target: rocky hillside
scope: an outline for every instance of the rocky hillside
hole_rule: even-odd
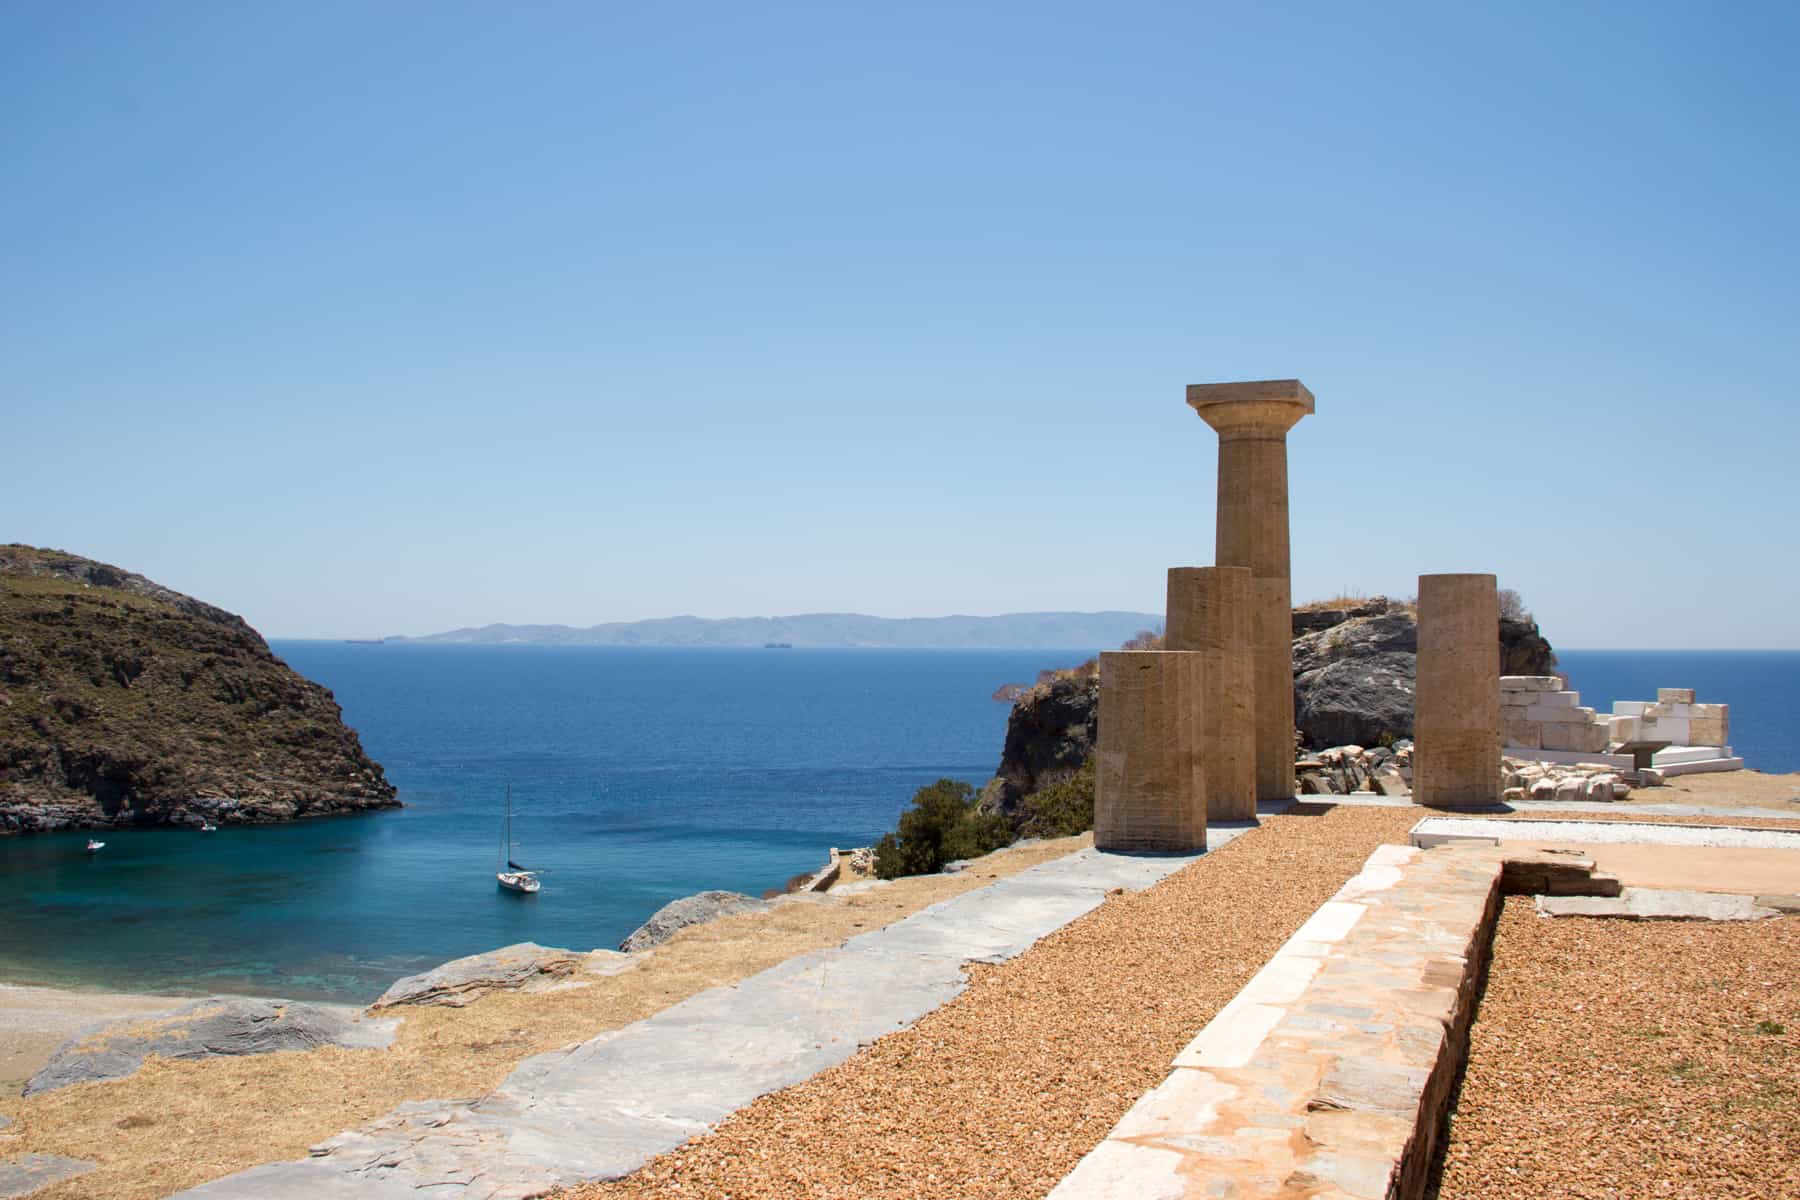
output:
[[[394,788],[364,752],[329,691],[297,675],[241,618],[117,568],[62,552],[0,545],[0,833],[73,827],[262,822],[397,806]]]
[[[1317,748],[1354,744],[1368,746],[1412,735],[1417,631],[1416,614],[1409,606],[1378,597],[1343,609],[1298,609],[1294,614],[1295,697],[1297,734],[1301,745]],[[1013,706],[997,778],[984,794],[984,802],[1011,814],[1023,796],[1072,776],[1088,758],[1098,731],[1098,676],[1064,673],[1022,693]],[[1549,674],[1554,664],[1554,652],[1532,620],[1502,620],[1500,632],[1502,674]]]

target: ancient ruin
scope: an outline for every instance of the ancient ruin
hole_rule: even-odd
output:
[[[1439,807],[1484,807],[1499,801],[1501,743],[1498,632],[1499,618],[1496,579],[1492,574],[1420,575],[1414,760],[1414,802]]]
[[[1095,847],[1105,850],[1128,851],[1191,852],[1205,849],[1207,812],[1201,731],[1192,716],[1202,701],[1201,655],[1167,651],[1119,651],[1100,654],[1100,700],[1103,717],[1096,753]]]
[[[1289,800],[1294,794],[1290,555],[1286,432],[1314,409],[1314,396],[1296,379],[1189,385],[1186,401],[1219,436],[1215,562],[1219,565],[1251,569],[1251,629],[1255,684],[1255,768],[1258,799]]]
[[[1207,815],[1211,820],[1254,820],[1256,813],[1254,674],[1251,638],[1251,570],[1241,567],[1181,567],[1168,570],[1165,649],[1199,655],[1201,686],[1190,720],[1200,732],[1200,750],[1205,766]]]

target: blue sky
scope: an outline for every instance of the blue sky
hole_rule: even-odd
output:
[[[1790,66],[1800,13],[1793,5],[874,5],[58,4],[4,0],[0,29],[0,400],[7,475],[0,536],[116,562],[239,612],[270,636],[365,636],[497,621],[590,623],[690,612],[713,617],[846,609],[890,615],[1161,607],[1165,567],[1211,562],[1216,441],[1182,401],[1189,382],[1299,376],[1319,402],[1290,438],[1295,598],[1349,591],[1412,594],[1419,572],[1491,569],[1523,593],[1554,643],[1572,646],[1800,646],[1796,370],[1800,365],[1800,87]]]

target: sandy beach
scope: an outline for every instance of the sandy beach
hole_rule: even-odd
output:
[[[188,1002],[193,998],[0,984],[0,1095],[16,1095],[26,1080],[46,1063],[54,1049],[83,1026],[100,1022],[161,1012]]]

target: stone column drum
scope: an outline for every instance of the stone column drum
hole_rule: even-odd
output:
[[[1099,740],[1096,749],[1095,846],[1104,850],[1193,852],[1205,849],[1207,810],[1199,734],[1191,715],[1199,699],[1201,678],[1199,655],[1162,651],[1120,651],[1100,654]]]
[[[1291,589],[1286,434],[1299,420],[1314,411],[1314,397],[1297,379],[1189,385],[1186,400],[1220,437],[1215,562],[1221,566],[1247,567],[1251,572],[1251,630],[1255,684],[1255,765],[1258,799],[1287,800],[1295,795]]]
[[[1495,805],[1499,800],[1501,747],[1497,578],[1490,574],[1444,574],[1419,576],[1417,678],[1415,700],[1413,790],[1415,803],[1439,807],[1463,808]]]
[[[1251,630],[1251,570],[1241,567],[1177,567],[1168,570],[1165,640],[1165,650],[1195,653],[1200,659],[1201,695],[1191,718],[1200,734],[1200,752],[1206,780],[1206,807],[1209,820],[1253,820],[1256,815],[1257,788],[1255,750],[1254,675]]]

